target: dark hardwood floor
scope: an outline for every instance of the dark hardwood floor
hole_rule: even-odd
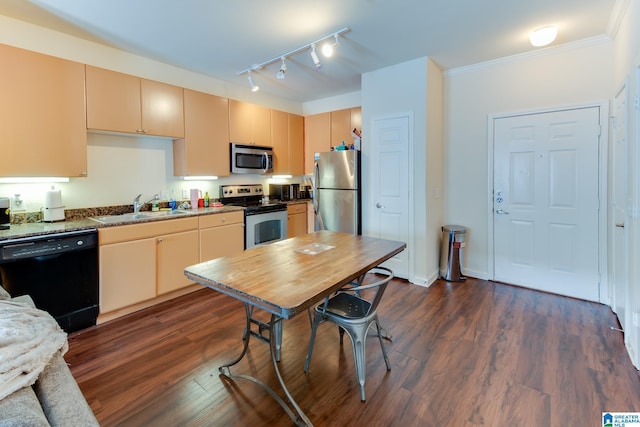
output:
[[[640,378],[624,348],[622,333],[610,328],[619,326],[615,316],[607,306],[474,279],[461,283],[437,282],[428,289],[397,280],[391,282],[379,309],[382,324],[394,338],[385,344],[393,367],[387,372],[377,339],[371,335],[367,342],[367,401],[361,403],[354,371],[352,351],[348,337],[340,348],[337,328],[327,323],[319,328],[310,373],[303,374],[310,329],[306,315],[285,322],[280,370],[295,399],[316,426],[599,426],[602,411],[640,411]],[[233,382],[219,378],[218,367],[240,353],[244,314],[240,302],[212,290],[205,289],[69,336],[70,349],[65,357],[86,398],[102,426],[292,426],[284,411],[260,387],[246,381]],[[267,345],[253,338],[248,355],[232,371],[257,376],[276,388]]]

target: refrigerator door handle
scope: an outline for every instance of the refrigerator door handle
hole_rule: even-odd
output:
[[[321,231],[325,229],[322,217],[319,211],[319,193],[318,189],[319,169],[319,165],[316,161],[314,165],[313,184],[313,205],[314,213],[316,217],[318,222],[318,226]]]

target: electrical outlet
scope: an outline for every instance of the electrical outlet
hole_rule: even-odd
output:
[[[632,315],[632,323],[634,327],[639,327],[639,313],[637,312],[633,312]]]
[[[13,213],[18,212],[22,212],[26,211],[26,203],[20,194],[15,194],[13,198],[11,198],[11,210]]]

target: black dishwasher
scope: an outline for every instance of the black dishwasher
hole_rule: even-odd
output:
[[[27,294],[31,297],[37,307],[50,313],[66,332],[72,332],[95,325],[99,311],[98,234],[96,229],[52,234],[41,236],[0,241],[0,284],[14,297]]]

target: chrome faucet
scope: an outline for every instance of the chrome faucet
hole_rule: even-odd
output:
[[[159,198],[158,194],[155,194],[152,199],[142,203],[140,203],[140,199],[142,195],[143,194],[139,194],[139,195],[135,197],[133,201],[133,205],[134,213],[138,213],[143,206],[154,201],[159,200]]]

